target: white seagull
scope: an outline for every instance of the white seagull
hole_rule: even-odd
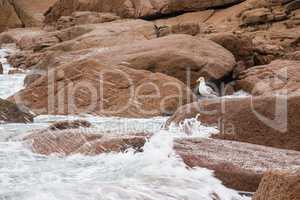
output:
[[[196,81],[199,82],[198,93],[199,91],[200,96],[205,97],[218,97],[218,95],[210,86],[206,85],[205,80],[205,78],[203,77],[201,77]]]

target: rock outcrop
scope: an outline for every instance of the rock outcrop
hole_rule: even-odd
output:
[[[202,0],[201,1],[185,0],[178,2],[169,0],[165,1],[151,0],[144,0],[140,1],[136,0],[131,0],[127,1],[123,0],[109,1],[111,0],[98,1],[86,0],[88,1],[70,0],[60,0],[55,4],[47,11],[46,16],[46,23],[54,22],[62,16],[66,16],[70,15],[75,11],[85,11],[108,12],[112,12],[122,17],[131,18],[147,18],[156,17],[164,15],[183,12],[200,10],[204,10],[210,8],[220,7],[237,3],[241,2],[241,0],[210,0],[206,1]]]
[[[86,60],[73,62],[63,65],[49,72],[48,76],[44,76],[31,84],[25,89],[16,94],[14,99],[19,103],[22,103],[38,114],[65,114],[88,113],[109,116],[140,117],[146,117],[164,115],[168,115],[175,111],[177,107],[187,103],[193,99],[193,93],[183,83],[176,79],[163,74],[140,70],[136,70],[128,67],[101,64],[93,59],[84,59]]]
[[[0,18],[0,32],[1,32],[9,28],[25,27],[40,26],[42,25],[44,20],[44,16],[43,15],[45,11],[47,11],[50,6],[54,4],[57,0],[5,0],[1,0],[0,3],[0,11],[1,9]]]
[[[11,102],[6,100],[0,99],[0,121],[4,122],[13,123],[28,123],[33,121],[33,114],[30,113],[26,111],[27,112],[25,112],[15,104]]]
[[[293,169],[289,170],[281,171],[280,170],[268,172],[264,176],[257,191],[256,192],[254,197],[253,200],[287,200],[295,200],[300,199],[300,173],[299,169]]]
[[[12,2],[11,3],[14,7],[16,12],[24,27],[42,26],[44,19],[44,14],[53,4],[57,2],[57,0],[7,0]]]
[[[300,83],[299,85],[300,77],[300,70],[299,72],[300,61],[282,60],[277,60],[272,62],[268,65],[258,66],[251,68],[241,73],[237,82],[237,87],[254,95],[263,95],[275,93],[280,93],[287,94],[298,93],[300,88]]]
[[[174,148],[177,153],[189,167],[204,167],[215,171],[215,175],[222,180],[225,185],[229,187],[244,191],[256,191],[264,173],[271,169],[275,168],[285,170],[292,168],[300,164],[299,157],[300,153],[295,151],[283,150],[256,145],[222,140],[208,139],[177,139],[174,144]],[[34,152],[47,155],[57,153],[64,155],[82,154],[91,156],[111,152],[123,152],[130,148],[134,149],[141,152],[145,143],[151,136],[150,134],[117,134],[100,132],[96,129],[74,130],[52,131],[44,131],[30,134],[23,139],[30,144]]]
[[[0,11],[1,9],[0,16],[0,32],[4,31],[8,28],[13,28],[22,27],[23,25],[16,12],[12,4],[7,0],[0,0]]]
[[[218,126],[221,131],[221,133],[215,137],[219,138],[239,141],[286,149],[300,150],[300,125],[299,105],[300,96],[279,96],[248,98],[235,98],[211,100],[207,100],[186,105],[178,109],[172,117],[168,120],[168,124],[172,123],[179,123],[188,118],[195,118],[198,114],[198,120],[206,124]]]
[[[299,163],[299,152],[295,151],[283,150],[245,143],[211,139],[192,139],[188,140],[177,140],[174,145],[174,149],[183,159],[186,164],[191,167],[203,167],[214,170],[216,177],[223,181],[224,184],[228,187],[243,191],[256,191],[264,173],[272,169],[280,169],[282,170],[295,168]],[[287,166],[286,162],[289,163]]]
[[[58,29],[59,30],[67,28],[78,25],[89,24],[95,24],[109,22],[114,21],[119,19],[121,18],[112,13],[102,13],[86,11],[82,11],[80,12],[75,12],[70,15],[72,16],[63,16],[58,19],[56,25],[55,23],[56,29]]]

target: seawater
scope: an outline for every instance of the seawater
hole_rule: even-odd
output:
[[[161,117],[146,119],[131,119],[110,117],[106,118],[91,116],[52,116],[46,115],[35,118],[34,123],[28,124],[0,124],[0,200],[105,200],[208,200],[213,200],[215,194],[222,200],[238,200],[247,198],[239,196],[237,192],[222,185],[221,181],[215,178],[212,171],[202,168],[188,168],[181,159],[173,150],[173,139],[180,137],[207,137],[218,132],[217,128],[204,126],[195,119],[190,119],[181,125],[185,126],[189,125],[190,135],[184,133],[184,127],[173,126],[167,131],[162,128],[168,118]],[[34,130],[45,128],[53,121],[83,119],[90,121],[95,129],[122,134],[133,132],[150,132],[156,134],[145,144],[143,152],[139,153],[130,150],[124,153],[109,153],[96,156],[73,155],[66,157],[58,155],[44,156],[33,153],[22,141],[22,137]],[[10,67],[5,58],[8,52],[2,49],[0,52],[1,62],[4,63],[5,74],[0,76],[0,98],[6,98],[12,95],[23,87],[24,74],[7,75]]]

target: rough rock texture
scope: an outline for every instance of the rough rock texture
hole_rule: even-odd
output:
[[[254,196],[253,200],[296,200],[300,199],[300,174],[299,167],[298,169],[292,170],[279,171],[279,170],[266,173],[263,178],[257,191]]]
[[[296,151],[285,150],[244,143],[221,140],[209,139],[192,139],[188,140],[177,140],[174,147],[176,151],[183,159],[186,164],[191,167],[195,167],[199,166],[214,170],[216,177],[223,181],[226,186],[243,191],[256,191],[263,175],[267,171],[273,169],[288,169],[299,166],[300,162],[299,157],[300,153]]]
[[[33,38],[46,33],[46,32],[42,30],[39,28],[19,28],[15,29],[11,29],[7,31],[0,34],[0,45],[8,43],[11,43],[20,44],[21,39],[24,37],[29,37]]]
[[[22,23],[25,27],[41,26],[44,20],[44,12],[45,12],[58,0],[10,0],[14,7],[16,12]]]
[[[52,7],[47,11],[46,16],[46,22],[52,22],[58,19],[62,16],[70,15],[73,11],[85,11],[108,12],[113,12],[120,16],[124,17],[137,18],[144,18],[155,17],[163,15],[175,13],[188,11],[203,10],[209,8],[224,6],[233,4],[241,2],[241,0],[202,0],[198,1],[188,0],[176,1],[168,0],[164,1],[156,0],[128,0],[130,1],[122,0],[116,0],[112,1],[108,0],[99,1],[85,0],[87,1],[73,0],[60,0]]]
[[[259,66],[251,68],[241,73],[237,82],[237,87],[254,95],[261,95],[273,93],[277,92],[282,93],[298,93],[300,88],[300,72],[299,68],[300,64],[300,61],[282,60],[277,60],[267,65]]]
[[[168,120],[168,124],[173,123],[179,123],[188,118],[192,118],[198,115],[198,119],[205,124],[213,125],[217,125],[222,132],[216,137],[225,139],[234,140],[256,144],[287,149],[300,150],[300,118],[299,105],[300,95],[297,96],[288,96],[275,97],[238,98],[226,99],[207,100],[186,105],[178,109],[172,117]]]
[[[48,10],[50,6],[54,4],[57,0],[1,0],[0,3],[0,33],[8,28],[27,27],[37,26],[41,26],[43,22],[44,18],[43,13]]]
[[[97,24],[93,24],[76,26],[57,32],[51,33],[51,37],[59,38],[59,41],[55,41],[59,43],[46,50],[74,51],[86,49],[96,47],[108,47],[117,45],[128,44],[133,44],[138,41],[143,40],[149,40],[155,38],[154,27],[153,23],[143,20],[117,20],[119,21]],[[39,44],[40,42],[36,43]],[[44,36],[41,37],[44,38]]]
[[[287,18],[287,14],[285,9],[284,8],[272,10],[268,8],[258,8],[252,10],[246,11],[242,14],[241,18],[242,20],[242,24],[245,25],[255,24],[266,23],[270,22],[283,20]]]
[[[56,24],[55,25],[57,30],[68,28],[72,26],[78,25],[89,24],[94,24],[108,22],[114,21],[119,19],[121,18],[112,13],[102,13],[86,11],[82,11],[80,12],[75,12],[70,16],[63,16],[58,19]]]
[[[7,0],[0,0],[0,32],[4,31],[5,30],[9,27],[11,28],[22,27],[22,23],[19,18],[12,4]]]
[[[147,40],[155,38],[154,24],[151,22],[143,20],[117,20],[119,21],[96,24],[88,24],[75,26],[61,30],[48,31],[37,28],[13,29],[0,34],[0,43],[15,43],[23,50],[32,50],[36,51],[51,50],[72,51],[96,47],[106,47],[128,43],[132,43],[139,40]]]
[[[103,134],[96,131],[89,130],[90,133],[86,133],[82,130],[74,130],[52,131],[48,131],[50,130],[30,134],[23,139],[30,143],[33,151],[40,154],[48,155],[52,154],[57,153],[64,155],[76,154],[78,153],[88,155],[95,155],[103,153],[114,152],[121,152],[126,150],[130,148],[134,148],[138,151],[143,147],[148,137],[144,134],[124,135]]]
[[[183,34],[196,35],[201,33],[203,28],[201,25],[214,14],[215,10],[205,10],[207,11],[202,11],[186,13],[175,17],[157,20],[154,22],[156,26],[156,30],[155,30],[157,37],[160,37],[171,34]]]
[[[254,46],[253,42],[251,38],[247,36],[230,33],[217,33],[215,34],[211,34],[207,37],[213,41],[219,44],[228,50],[234,55],[236,60],[238,63],[238,67],[236,67],[233,75],[235,79],[239,74],[240,72],[246,69],[255,65],[254,58]]]
[[[190,167],[205,167],[214,170],[217,177],[222,180],[226,186],[240,190],[247,191],[256,191],[257,188],[264,173],[269,170],[275,168],[283,170],[295,167],[300,164],[299,157],[300,153],[295,151],[283,150],[250,144],[212,139],[179,139],[175,141],[174,148],[178,155],[180,155],[186,164]],[[131,148],[141,152],[143,146],[150,136],[149,134],[125,134],[102,133],[95,129],[83,129],[79,130],[45,131],[30,134],[23,139],[30,143],[34,152],[47,155],[55,153],[59,153],[63,155],[67,155],[79,153],[87,155],[95,155],[108,152],[118,152]]]
[[[27,112],[22,111],[17,105],[13,103],[6,100],[0,99],[0,121],[11,123],[28,123],[33,121],[33,115]]]
[[[44,113],[53,114],[65,114],[88,113],[109,116],[140,117],[146,117],[162,115],[168,115],[174,112],[179,106],[187,103],[193,99],[193,93],[183,83],[176,79],[160,73],[152,73],[148,71],[138,70],[122,66],[114,66],[101,64],[95,60],[86,60],[66,64],[59,67],[50,72],[48,76],[44,76],[36,81],[25,89],[16,94],[15,97],[38,114]]]

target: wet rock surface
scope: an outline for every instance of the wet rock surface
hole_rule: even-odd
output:
[[[211,139],[177,139],[174,144],[174,148],[177,153],[189,167],[204,167],[215,171],[215,175],[222,180],[225,185],[229,187],[244,191],[256,191],[257,188],[264,173],[273,168],[284,170],[292,168],[300,164],[299,156],[299,152],[295,151],[283,150],[251,144],[230,141]],[[23,139],[30,144],[33,151],[37,153],[47,155],[56,153],[64,155],[80,154],[91,155],[97,155],[102,153],[117,152],[122,152],[132,148],[136,151],[142,151],[145,143],[152,135],[143,133],[135,134],[124,134],[104,133],[96,129],[70,129],[61,131],[59,130],[52,131],[49,129],[31,134]]]
[[[177,153],[189,167],[203,167],[214,170],[216,175],[227,186],[239,190],[255,192],[264,174],[265,175],[253,199],[275,200],[298,199],[298,192],[299,173],[292,168],[299,166],[300,139],[299,83],[300,19],[299,0],[217,0],[205,1],[109,0],[99,1],[83,0],[0,0],[0,46],[7,43],[15,43],[21,50],[8,56],[8,61],[17,73],[27,73],[24,89],[15,95],[27,107],[39,114],[82,114],[83,112],[102,116],[141,117],[165,116],[174,114],[168,121],[168,126],[172,123],[184,125],[184,129],[188,134],[192,132],[189,122],[183,123],[186,119],[197,117],[202,124],[217,126],[221,132],[210,139],[177,139],[174,143],[174,148]],[[133,147],[135,153],[142,151],[151,134],[131,134],[119,135],[94,130],[90,123],[85,121],[64,121],[52,125],[47,129],[33,133],[24,139],[34,152],[47,155],[54,154],[73,155],[79,153],[90,156],[113,152],[126,152]],[[229,89],[223,94],[232,94],[241,89],[256,97],[239,98],[237,97],[196,100],[197,79],[203,75],[209,83],[213,83],[218,90],[224,85]],[[32,121],[32,114],[23,113],[16,105],[5,100],[0,100],[0,122],[23,122]],[[104,72],[106,76],[101,81],[98,75]],[[222,199],[217,195],[211,194],[212,199]],[[134,95],[130,95],[133,88],[138,89]],[[281,99],[276,94],[286,95]],[[97,104],[90,108],[92,101]],[[86,87],[97,89],[89,91]],[[79,86],[83,82],[88,84]],[[70,96],[74,97],[70,103]]]
[[[299,152],[293,151],[283,150],[245,143],[230,141],[211,139],[198,139],[194,140],[181,140],[176,142],[174,147],[176,151],[183,159],[188,166],[195,167],[199,166],[208,168],[214,170],[217,177],[223,181],[223,183],[229,187],[244,191],[256,191],[259,184],[264,173],[270,169],[289,169],[290,167],[299,165]]]
[[[21,108],[20,108],[15,104],[6,100],[0,99],[0,121],[4,122],[13,123],[28,123],[33,121],[33,115],[27,112],[22,111]]]
[[[299,61],[283,60],[277,60],[272,62],[268,65],[259,66],[251,68],[248,70],[242,72],[239,77],[237,83],[237,87],[238,87],[254,95],[263,95],[275,93],[286,93],[291,94],[299,92],[299,69],[300,63]]]
[[[250,98],[236,98],[227,99],[207,100],[186,105],[178,109],[172,117],[168,120],[168,124],[173,123],[179,123],[186,119],[197,117],[199,121],[206,124],[218,126],[220,130],[220,134],[214,137],[239,141],[287,149],[300,150],[299,120],[300,118],[298,109],[299,107],[299,94],[298,96],[264,97]]]

